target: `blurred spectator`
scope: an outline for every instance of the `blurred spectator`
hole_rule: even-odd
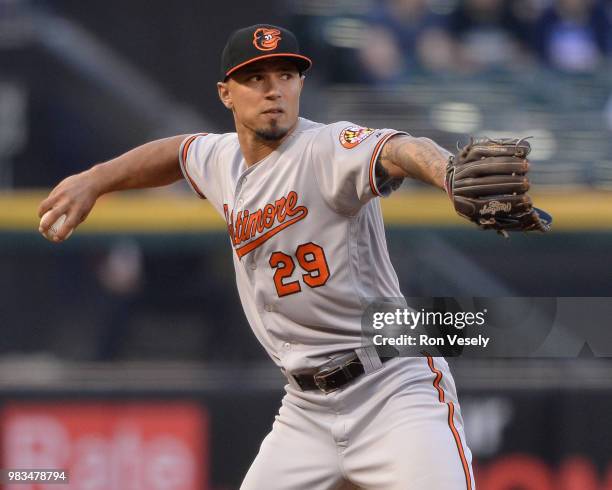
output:
[[[122,239],[114,243],[97,268],[97,276],[103,293],[99,299],[104,304],[100,311],[104,311],[102,331],[99,341],[97,356],[97,360],[112,360],[118,358],[134,307],[134,301],[141,289],[143,278],[143,254],[137,242],[126,239]]]
[[[433,71],[448,69],[452,59],[450,39],[443,29],[443,23],[440,16],[435,15],[429,10],[427,0],[387,0],[382,2],[364,19],[369,26],[363,34],[363,43],[360,53],[360,59],[369,81],[375,83],[389,83],[403,81],[412,71],[424,68]]]
[[[612,48],[612,24],[610,20],[609,13],[603,5],[595,0],[557,0],[543,12],[537,23],[535,31],[535,45],[542,60],[550,66],[563,71],[576,73],[593,71],[601,66],[605,56],[610,55]]]
[[[523,66],[530,58],[527,46],[529,27],[527,23],[530,11],[534,8],[532,2],[505,2],[501,0],[464,0],[451,15],[449,21],[449,28],[455,42],[457,67],[461,71],[480,71],[493,68],[510,69]],[[518,11],[521,15],[517,16]]]

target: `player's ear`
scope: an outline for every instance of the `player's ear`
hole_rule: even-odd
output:
[[[218,95],[220,99],[223,104],[227,109],[232,110],[233,108],[233,104],[227,82],[217,82]]]

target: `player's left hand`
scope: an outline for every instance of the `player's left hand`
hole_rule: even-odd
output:
[[[527,175],[529,168],[529,162],[527,158],[531,148],[529,143],[523,139],[503,139],[495,140],[486,138],[472,141],[450,159],[447,168],[445,187],[459,215],[478,225],[481,229],[493,229],[506,237],[508,231],[549,231],[553,219],[549,214],[533,206],[531,199],[527,194],[530,184]]]

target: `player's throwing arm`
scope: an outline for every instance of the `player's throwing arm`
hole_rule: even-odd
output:
[[[57,243],[62,242],[70,236],[76,227],[86,219],[99,197],[106,193],[122,190],[156,187],[170,184],[183,178],[178,159],[178,150],[186,135],[181,135],[147,143],[105,163],[98,164],[83,172],[69,177],[60,182],[38,208],[38,215],[41,219],[39,230],[46,238]]]

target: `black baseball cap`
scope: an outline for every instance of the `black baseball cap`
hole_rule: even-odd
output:
[[[228,76],[240,68],[256,61],[268,58],[279,57],[291,59],[297,66],[299,71],[303,73],[311,67],[313,61],[300,53],[297,39],[291,31],[277,26],[266,24],[258,24],[234,31],[230,36],[223,50],[221,60],[221,80],[226,80]]]

